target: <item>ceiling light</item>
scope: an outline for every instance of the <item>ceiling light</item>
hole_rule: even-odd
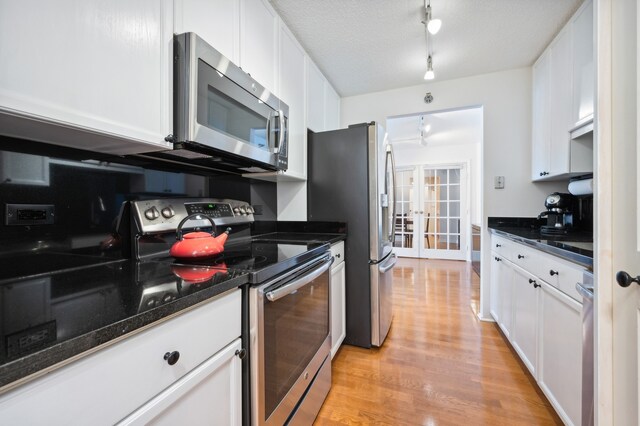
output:
[[[441,28],[443,22],[439,19],[432,19],[432,13],[430,3],[426,8],[426,22],[427,28],[430,33],[434,35],[438,33]]]
[[[435,75],[432,64],[432,59],[431,55],[429,55],[427,61],[427,69],[425,74],[424,77],[425,80],[431,80],[435,78]]]

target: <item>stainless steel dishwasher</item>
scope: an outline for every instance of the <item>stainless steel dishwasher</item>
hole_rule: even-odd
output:
[[[594,281],[592,273],[585,272],[581,283],[576,283],[576,289],[583,296],[582,318],[583,336],[582,359],[582,426],[594,426],[594,302]]]

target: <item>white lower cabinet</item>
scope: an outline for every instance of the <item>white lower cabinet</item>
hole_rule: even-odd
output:
[[[512,332],[510,336],[511,342],[525,364],[533,376],[536,377],[537,369],[537,334],[538,312],[538,296],[540,284],[537,283],[535,277],[516,267],[514,271],[512,285],[513,321]]]
[[[517,242],[492,235],[492,253],[490,299],[490,312],[565,424],[570,425],[581,425],[582,341],[582,306],[574,288],[576,282],[580,280],[585,269],[579,265],[563,260]]]
[[[162,323],[131,336],[5,393],[0,396],[0,424],[22,424],[83,425],[114,424],[125,419],[130,423],[139,418],[145,421],[159,421],[158,414],[173,420],[179,413],[181,421],[177,424],[217,424],[240,424],[241,401],[238,394],[241,384],[239,359],[235,360],[241,333],[241,290],[237,289],[216,297],[212,300]],[[176,363],[170,364],[166,356],[172,354]]]
[[[493,259],[491,273],[491,314],[502,330],[506,337],[510,337],[512,324],[512,284],[514,271],[512,266],[502,257],[496,253],[492,252]]]
[[[240,425],[242,417],[241,412],[241,376],[242,372],[240,359],[236,354],[241,348],[241,340],[237,339],[232,343],[189,373],[122,421],[118,425],[151,425],[201,424]]]
[[[577,425],[581,425],[582,339],[581,304],[546,283],[542,283],[540,305],[540,340],[538,382],[541,388],[554,406],[565,423]]]
[[[346,311],[345,307],[346,295],[345,269],[344,254],[344,242],[332,244],[331,250],[334,261],[331,270],[331,287],[330,291],[331,305],[330,325],[331,335],[331,357],[333,358],[341,345],[346,335]]]

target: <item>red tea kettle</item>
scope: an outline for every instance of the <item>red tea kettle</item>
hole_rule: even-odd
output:
[[[197,214],[193,214],[184,218],[179,224],[177,228],[176,235],[177,240],[170,249],[170,255],[177,258],[184,258],[189,259],[210,257],[218,254],[224,251],[224,245],[232,228],[228,228],[224,233],[215,238],[215,232],[216,226],[212,218],[205,215]],[[212,225],[213,229],[212,233],[197,231],[188,233],[183,236],[182,231],[182,227],[190,219],[207,219]]]

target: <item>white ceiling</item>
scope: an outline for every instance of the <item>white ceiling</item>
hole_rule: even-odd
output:
[[[442,145],[477,144],[481,142],[483,112],[481,107],[447,111],[408,116],[387,118],[387,136],[392,145],[399,149],[407,148],[412,150],[417,145],[422,143],[428,146]]]
[[[424,0],[269,0],[321,70],[342,97],[421,84],[426,67],[426,47],[421,19],[424,8]],[[532,65],[536,59],[579,6],[583,0],[431,0],[433,18],[443,19],[442,29],[433,38],[433,65],[437,81],[457,78]]]

